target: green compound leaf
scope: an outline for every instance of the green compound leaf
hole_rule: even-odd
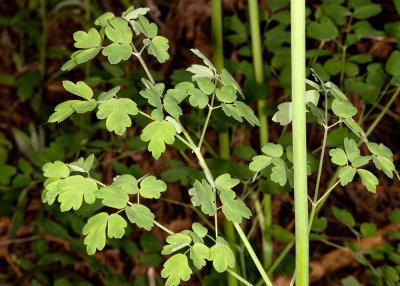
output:
[[[118,209],[121,209],[127,206],[127,201],[129,201],[129,197],[127,193],[122,189],[117,187],[109,186],[108,187],[104,187],[95,192],[96,197],[100,199],[102,199],[102,204],[106,206]]]
[[[94,154],[91,154],[85,159],[82,157],[77,160],[78,161],[72,162],[67,166],[71,169],[71,171],[83,172],[85,173],[89,171],[90,171],[93,166],[94,160]]]
[[[213,79],[215,75],[214,74],[213,70],[210,69],[210,68],[200,65],[196,64],[194,64],[189,67],[189,68],[185,69],[189,72],[193,73],[192,79],[193,81],[197,79],[198,78],[207,77],[205,78]]]
[[[108,25],[109,25],[108,19],[109,20],[115,17],[113,13],[111,12],[105,12],[95,20],[94,24],[99,26],[104,27]]]
[[[243,218],[247,218],[248,220],[251,216],[251,212],[250,209],[248,209],[243,201],[239,199],[235,199],[236,195],[235,194],[232,190],[225,190],[219,194],[222,204],[222,210],[226,218],[230,221],[237,223],[241,223]]]
[[[128,194],[136,194],[138,191],[138,186],[136,178],[131,175],[127,174],[123,174],[125,175],[118,176],[114,178],[114,182],[110,185],[113,187],[117,187],[120,188]]]
[[[172,235],[168,236],[166,240],[168,244],[164,246],[162,251],[161,254],[166,255],[168,255],[180,250],[191,245],[192,239],[190,236],[182,233],[177,233]]]
[[[360,153],[360,151],[355,140],[351,139],[350,139],[346,137],[344,140],[344,145],[345,149],[348,159],[352,162],[361,156]]]
[[[395,172],[396,171],[395,166],[391,158],[390,159],[385,157],[379,156],[372,156],[372,159],[377,169],[378,169],[384,172],[389,178],[393,178],[393,172]]]
[[[239,101],[235,101],[234,103],[236,107],[244,118],[248,121],[248,123],[252,126],[257,125],[255,126],[260,126],[260,123],[258,119],[254,114],[254,111],[248,106],[244,103]]]
[[[341,185],[344,186],[346,185],[353,180],[354,176],[356,173],[356,168],[354,168],[351,166],[345,166],[339,170],[338,176],[340,180]]]
[[[108,57],[108,61],[112,64],[116,64],[120,62],[122,60],[128,60],[132,54],[132,48],[129,44],[125,44],[113,43],[103,49],[102,54],[107,57]]]
[[[272,162],[274,166],[271,170],[272,171],[271,176],[271,180],[272,180],[277,183],[278,183],[282,186],[284,186],[286,183],[288,178],[287,176],[286,165],[284,161],[282,159],[278,158],[274,158],[273,157]]]
[[[224,86],[221,88],[216,88],[215,90],[217,99],[222,102],[225,103],[231,103],[235,101],[237,99],[236,92],[235,88],[231,86]]]
[[[60,161],[56,161],[53,163],[50,162],[43,165],[42,169],[44,173],[42,174],[46,177],[51,178],[65,178],[69,176],[70,172],[70,170],[67,165]]]
[[[206,264],[206,260],[210,260],[210,249],[205,245],[201,243],[195,243],[190,249],[190,258],[192,259],[193,263],[197,269],[199,269],[203,268]]]
[[[189,281],[192,271],[189,266],[187,257],[183,254],[175,254],[166,261],[163,266],[164,267],[160,275],[164,278],[168,278],[164,286],[175,286],[179,285],[181,280],[184,281]]]
[[[128,22],[120,17],[116,17],[109,20],[109,25],[105,27],[105,32],[107,36],[112,42],[117,43],[129,44],[132,42],[132,38],[133,34],[131,29],[128,26]]]
[[[149,46],[148,49],[148,53],[156,57],[157,59],[160,63],[164,63],[166,61],[170,58],[168,51],[169,48],[168,39],[164,37],[160,36],[155,36],[154,38],[150,40],[146,39],[142,42],[145,42],[143,43]]]
[[[71,70],[78,65],[87,61],[93,58],[101,51],[101,47],[97,47],[99,48],[91,48],[83,50],[79,50],[75,52],[71,55],[71,60],[70,60],[64,64],[61,68],[62,71],[69,71]]]
[[[89,100],[91,101],[80,101],[72,104],[71,107],[78,113],[84,113],[90,111],[92,111],[97,105],[97,101],[93,99]]]
[[[210,256],[209,260],[213,262],[213,265],[216,271],[220,273],[225,272],[228,267],[232,269],[235,265],[235,258],[232,251],[227,245],[225,241],[219,237],[217,239],[217,244],[211,247],[210,252]]]
[[[214,193],[211,186],[207,183],[207,181],[203,179],[201,183],[197,180],[194,183],[193,188],[189,189],[189,193],[192,197],[191,200],[193,205],[196,206],[201,206],[201,210],[204,211],[202,212],[211,216],[215,215],[216,211],[215,200]]]
[[[58,188],[59,182],[63,181],[62,180],[58,178],[49,178],[45,180],[44,185],[45,189],[42,193],[42,195],[41,197],[43,202],[48,204],[51,205],[52,205],[59,194],[63,191]]]
[[[107,100],[113,97],[119,92],[120,88],[120,86],[116,86],[110,90],[106,92],[102,92],[98,97],[99,102],[100,101]]]
[[[341,222],[347,226],[351,228],[355,226],[355,221],[351,213],[348,211],[347,210],[338,208],[334,206],[332,212],[334,217]]]
[[[170,122],[164,121],[154,121],[147,125],[143,130],[143,132],[140,138],[145,142],[150,141],[148,149],[152,154],[155,159],[158,159],[165,150],[165,144],[173,144],[175,139],[176,131],[174,127]]]
[[[109,217],[108,221],[108,225],[107,234],[109,238],[121,238],[125,233],[125,228],[127,227],[127,223],[125,219],[118,214],[111,214]]]
[[[143,15],[147,14],[148,11],[150,11],[150,9],[146,7],[146,8],[129,9],[122,14],[123,18],[127,20],[136,20],[140,15],[144,16]],[[129,7],[130,8],[134,6]]]
[[[331,155],[331,160],[334,164],[342,166],[347,164],[347,157],[345,152],[341,148],[337,148],[335,149],[331,149],[329,152],[330,157]]]
[[[265,143],[267,144],[263,145],[261,151],[265,154],[271,157],[281,157],[283,154],[283,147],[279,144],[269,143]]]
[[[221,73],[220,78],[224,86],[231,86],[235,88],[241,95],[243,98],[243,93],[239,85],[233,77],[226,69],[222,69]]]
[[[364,169],[357,169],[357,173],[360,175],[362,183],[367,189],[369,191],[375,193],[376,191],[376,184],[377,186],[379,182],[377,178],[370,172]]]
[[[368,142],[367,145],[368,148],[371,153],[377,156],[380,156],[388,158],[392,158],[393,156],[393,154],[391,150],[384,145],[382,143],[378,145],[378,144],[372,142]]]
[[[141,16],[138,16],[139,21],[136,24],[139,29],[146,37],[151,38],[155,37],[156,36],[158,32],[158,28],[156,24],[154,23],[150,23],[147,19],[146,17],[139,15]]]
[[[207,95],[209,95],[213,93],[215,89],[215,84],[208,78],[199,78],[195,81],[197,81],[197,84],[202,92],[203,92]]]
[[[221,104],[223,112],[229,117],[233,117],[236,120],[240,122],[243,122],[242,116],[240,112],[235,106],[230,104],[225,104],[223,103]]]
[[[371,156],[361,156],[359,157],[354,160],[353,159],[352,165],[354,168],[358,168],[367,164],[368,164],[371,158]]]
[[[49,117],[48,122],[51,123],[57,122],[59,123],[66,119],[67,118],[72,114],[73,114],[75,110],[72,106],[72,105],[81,101],[77,100],[67,100],[69,101],[65,101],[59,104],[55,107],[55,112]]]
[[[272,118],[273,121],[278,123],[282,126],[288,125],[292,120],[292,103],[290,102],[285,102],[278,105],[278,110],[274,115]]]
[[[213,64],[209,61],[207,57],[202,54],[199,50],[195,49],[190,49],[191,53],[192,52],[197,56],[203,60],[204,64],[206,64],[211,70],[215,70],[215,68]]]
[[[96,182],[92,179],[84,177],[80,175],[74,175],[76,176],[71,176],[65,179],[59,183],[58,188],[63,192],[59,195],[58,200],[61,204],[60,203],[60,208],[62,212],[70,210],[72,208],[75,210],[79,209],[81,206],[84,199],[86,203],[90,204],[94,203],[95,199],[95,191],[98,190]]]
[[[125,208],[125,212],[130,222],[136,224],[138,227],[143,228],[148,231],[150,231],[154,225],[153,221],[155,217],[154,215],[149,208],[143,205],[139,204],[133,204],[132,206],[128,207]]]
[[[90,218],[85,226],[83,227],[82,234],[87,236],[84,240],[84,244],[87,245],[87,251],[89,255],[95,254],[96,249],[101,250],[105,247],[106,237],[105,232],[107,225],[109,216],[106,212],[101,212]]]
[[[200,89],[195,88],[191,88],[188,90],[188,94],[190,95],[189,99],[189,103],[194,107],[198,107],[198,108],[202,109],[207,106],[209,99],[207,95],[203,93]]]
[[[240,180],[231,178],[231,175],[226,173],[226,174],[221,175],[215,180],[215,184],[217,189],[222,192],[227,191],[232,191],[232,188],[239,184],[240,182]]]
[[[136,103],[130,99],[126,98],[117,99],[113,98],[103,102],[99,105],[99,109],[96,115],[99,119],[103,119],[107,118],[106,123],[107,130],[113,131],[118,135],[122,135],[125,131],[127,127],[130,127],[132,122],[128,114],[133,115],[138,114],[138,109]]]
[[[157,180],[154,176],[148,176],[143,179],[140,183],[140,195],[145,198],[160,198],[162,192],[166,191],[167,187],[166,183],[161,180]]]
[[[74,46],[77,48],[84,49],[98,47],[101,45],[101,37],[99,33],[95,28],[91,28],[87,33],[83,31],[78,31],[73,34],[73,37],[76,42],[75,42]]]
[[[178,104],[178,101],[174,98],[170,96],[166,96],[164,99],[164,108],[171,116],[175,118],[179,118],[183,113],[182,110]]]
[[[181,82],[177,84],[174,89],[168,89],[166,94],[165,97],[172,97],[174,98],[180,103],[184,100],[187,95],[188,90],[192,88],[194,88],[194,86],[192,83],[188,82]]]
[[[336,99],[334,99],[332,103],[332,109],[335,115],[345,118],[350,118],[357,114],[357,108],[356,108],[348,101],[343,101]]]
[[[87,100],[90,100],[93,96],[93,91],[85,82],[81,81],[78,81],[75,85],[73,82],[66,80],[62,82],[64,88],[69,92],[76,95],[81,97]]]
[[[259,155],[252,158],[252,162],[250,163],[249,168],[251,171],[258,172],[267,167],[271,162],[272,158],[268,156],[263,155]]]

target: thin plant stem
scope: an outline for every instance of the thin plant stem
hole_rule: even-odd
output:
[[[307,173],[306,125],[305,94],[305,0],[291,0],[291,52],[292,74],[292,101],[293,107],[292,112],[293,146],[294,184],[295,214],[296,270],[296,277],[297,285],[302,286],[307,286],[309,279],[309,237],[308,228]]]
[[[238,274],[232,270],[228,268],[227,271],[228,273],[241,282],[245,285],[249,286],[253,286],[253,284],[252,284]]]
[[[242,240],[251,257],[262,277],[264,281],[268,286],[272,286],[273,285],[267,274],[264,269],[261,263],[250,244],[246,237],[246,236],[238,223],[233,223],[234,226]]]
[[[149,70],[141,55],[138,51],[133,43],[131,43],[131,46],[134,52],[132,54],[137,57],[143,68],[145,72],[152,84],[154,84],[156,83]]]
[[[171,235],[172,235],[176,234],[170,230],[162,225],[162,224],[159,223],[155,220],[153,220],[153,223],[166,232]]]
[[[258,0],[249,0],[249,12],[251,35],[253,61],[254,73],[256,81],[260,84],[264,82],[264,78],[262,54],[262,46],[260,36],[260,27],[258,9]],[[260,99],[257,101],[258,109],[258,118],[260,122],[259,133],[260,131],[260,143],[261,147],[268,142],[268,120],[265,111],[266,103],[266,99]],[[263,259],[264,267],[268,268],[272,261],[273,248],[271,235],[262,232],[262,241]],[[263,199],[264,205],[264,224],[262,230],[271,226],[272,221],[271,206],[271,195],[265,194]]]

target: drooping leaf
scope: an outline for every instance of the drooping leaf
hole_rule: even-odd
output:
[[[165,144],[173,144],[175,140],[176,131],[174,127],[170,122],[164,121],[154,121],[147,125],[143,130],[143,132],[140,138],[145,142],[150,141],[148,149],[152,154],[155,159],[158,159],[165,150]]]
[[[143,228],[148,231],[150,231],[154,225],[153,221],[155,217],[154,215],[149,208],[143,205],[139,204],[134,204],[130,206],[125,208],[125,212],[130,222],[136,224],[138,227]]]
[[[162,192],[166,191],[167,187],[166,183],[160,180],[158,180],[153,176],[146,176],[140,183],[140,195],[145,198],[160,198]]]
[[[73,107],[71,106],[75,103],[80,102],[79,100],[67,100],[69,101],[65,101],[59,104],[55,107],[55,112],[49,117],[48,122],[52,123],[56,122],[60,123],[61,122],[70,116],[75,111]]]
[[[179,253],[172,256],[164,263],[163,268],[161,275],[164,278],[168,278],[164,286],[178,286],[181,280],[184,281],[189,281],[192,271],[189,266],[187,256]]]
[[[222,204],[222,210],[227,220],[237,223],[241,223],[243,218],[245,218],[249,219],[251,216],[251,212],[249,208],[247,208],[247,207],[243,201],[239,199],[235,199],[235,193],[231,190],[225,190],[219,194]]]
[[[357,169],[357,173],[360,175],[362,183],[367,189],[369,191],[375,193],[376,191],[376,184],[377,186],[379,182],[375,175],[374,175],[370,172],[364,169]]]
[[[199,50],[195,49],[190,49],[191,51],[192,52],[197,56],[203,60],[204,64],[206,64],[211,70],[215,70],[215,68],[213,64],[209,61],[207,57],[202,54]]]
[[[228,267],[232,269],[235,265],[235,258],[231,249],[225,243],[225,242],[218,237],[217,239],[217,243],[213,246],[210,249],[210,256],[209,260],[213,262],[213,265],[216,271],[220,273],[225,272]]]
[[[222,69],[220,77],[222,82],[224,86],[231,86],[235,88],[242,96],[243,98],[243,93],[240,87],[240,86],[233,77],[226,69]]]
[[[156,24],[154,23],[150,23],[147,19],[147,18],[141,15],[138,16],[139,21],[136,24],[141,32],[147,37],[149,38],[153,38],[156,36],[158,32],[158,28]]]
[[[234,103],[236,107],[240,112],[242,116],[243,117],[248,121],[251,126],[259,126],[260,124],[259,120],[258,119],[254,114],[254,112],[249,106],[244,103],[239,101],[235,101]]]
[[[215,200],[214,193],[211,186],[207,183],[207,181],[203,179],[201,183],[197,180],[194,183],[193,188],[189,189],[189,194],[192,196],[191,200],[194,206],[201,206],[201,210],[206,214],[207,214],[211,216],[215,215],[216,211]]]
[[[138,114],[138,109],[136,103],[130,99],[126,98],[115,99],[114,97],[110,99],[101,103],[98,110],[97,115],[98,119],[103,119],[107,118],[106,123],[107,129],[110,131],[114,131],[117,135],[121,135],[125,132],[126,128],[131,126],[132,122],[129,115],[134,115]]]

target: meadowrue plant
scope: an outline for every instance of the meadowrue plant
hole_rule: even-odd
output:
[[[158,35],[158,28],[145,17],[148,8],[136,8],[132,6],[119,17],[109,12],[100,16],[94,23],[99,27],[74,33],[75,47],[80,49],[73,53],[70,60],[61,68],[65,71],[96,57],[101,51],[111,64],[116,64],[132,57],[138,59],[148,77],[142,79],[143,87],[140,93],[152,110],[149,114],[130,98],[121,98],[117,95],[121,87],[117,86],[102,92],[96,97],[92,88],[83,81],[73,82],[63,80],[63,87],[77,98],[66,101],[56,106],[55,111],[49,118],[49,122],[61,122],[74,113],[85,113],[97,109],[96,115],[98,119],[105,120],[106,130],[122,136],[132,124],[132,116],[143,116],[149,121],[142,131],[141,140],[148,143],[148,150],[156,160],[165,152],[167,146],[178,140],[193,151],[204,174],[202,179],[196,180],[188,191],[193,206],[199,207],[204,214],[215,218],[214,235],[200,223],[193,223],[192,229],[174,233],[159,223],[150,209],[143,204],[143,199],[159,199],[168,186],[165,182],[150,175],[138,178],[128,174],[115,177],[112,184],[106,185],[90,176],[95,160],[93,155],[68,163],[57,161],[45,164],[42,169],[46,178],[42,201],[51,205],[57,200],[60,204],[61,211],[79,210],[85,204],[92,204],[100,201],[103,206],[102,211],[89,218],[81,233],[85,236],[84,242],[90,255],[104,248],[107,238],[120,238],[124,235],[128,222],[149,231],[156,225],[168,233],[167,242],[161,253],[169,256],[160,275],[166,279],[166,285],[177,285],[182,281],[188,281],[193,273],[203,268],[209,260],[217,272],[227,272],[247,285],[252,285],[232,270],[236,262],[231,247],[218,232],[217,213],[222,212],[226,219],[234,223],[235,228],[266,283],[272,285],[239,224],[245,219],[251,218],[251,211],[233,190],[241,181],[226,173],[214,178],[201,152],[203,141],[212,112],[220,108],[226,115],[240,122],[246,121],[252,126],[260,124],[252,109],[243,102],[243,94],[240,87],[225,68],[218,75],[214,66],[200,51],[194,49],[190,50],[203,61],[204,65],[194,64],[186,70],[192,74],[192,82],[181,82],[171,89],[166,89],[165,83],[156,83],[141,55],[146,52],[160,63],[164,63],[169,59],[167,38]],[[180,118],[183,114],[182,106],[186,104],[200,110],[208,110],[200,138],[196,143]]]

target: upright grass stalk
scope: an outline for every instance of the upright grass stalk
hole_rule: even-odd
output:
[[[260,26],[258,14],[258,0],[249,0],[249,13],[251,33],[252,49],[254,73],[256,82],[260,84],[264,82],[264,78],[262,54],[262,48],[260,36]],[[260,126],[259,130],[260,134],[260,143],[261,147],[268,142],[268,123],[265,111],[266,102],[263,98],[257,101],[258,107],[258,118],[260,122]],[[264,268],[268,268],[272,262],[273,249],[271,236],[263,233],[262,238],[262,243]],[[266,194],[263,199],[264,203],[264,226],[260,226],[262,231],[266,228],[270,227],[272,222],[271,207],[271,196]]]
[[[306,120],[305,97],[305,0],[291,0],[291,43],[292,93],[293,145],[294,183],[295,215],[295,234],[296,256],[296,277],[297,285],[302,286],[307,286],[309,279],[309,243],[308,222],[307,179]]]
[[[222,0],[212,0],[211,3],[212,12],[211,21],[212,31],[213,53],[213,58],[214,64],[217,70],[217,73],[221,73],[223,66],[223,41],[222,18]],[[219,153],[221,159],[230,160],[230,148],[229,131],[227,130],[219,134]],[[229,244],[232,246],[236,246],[235,230],[233,224],[229,221],[225,219],[224,226],[225,235]],[[238,280],[232,275],[228,275],[228,286],[238,286]],[[236,249],[232,247],[232,250],[236,260]],[[235,266],[235,272],[238,272],[238,268],[239,267]]]

